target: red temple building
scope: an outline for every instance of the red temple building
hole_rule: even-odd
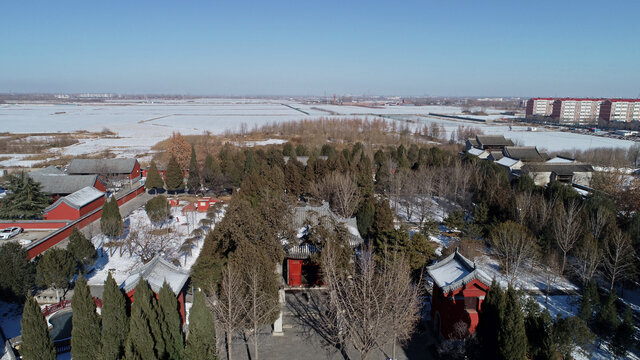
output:
[[[456,249],[454,253],[433,265],[427,267],[428,274],[433,280],[433,288],[431,310],[431,317],[433,321],[434,330],[440,337],[449,339],[465,337],[475,332],[478,322],[478,314],[491,283],[489,276],[481,270],[477,268],[475,263],[465,258]]]

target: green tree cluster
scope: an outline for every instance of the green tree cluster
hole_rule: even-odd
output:
[[[24,172],[8,176],[7,195],[2,199],[0,199],[0,219],[37,219],[42,217],[42,212],[51,202],[51,198],[41,191],[41,185]]]
[[[168,190],[173,192],[185,189],[184,188],[184,176],[181,168],[176,158],[172,156],[169,161],[165,177],[165,183]]]
[[[74,227],[69,237],[69,242],[67,249],[76,261],[78,268],[82,271],[86,271],[88,267],[94,264],[98,254],[93,244],[75,227]]]
[[[167,199],[163,196],[156,196],[145,203],[145,210],[149,218],[152,223],[161,223],[169,218],[170,214],[171,214],[170,205]]]
[[[18,243],[12,242],[0,246],[0,298],[11,301],[23,299],[35,285],[35,275],[36,271],[34,263],[30,261],[27,250]]]
[[[161,176],[157,168],[155,161],[151,161],[151,163],[147,173],[147,178],[145,182],[145,188],[148,190],[154,189],[155,190],[164,188],[164,181]]]
[[[103,206],[100,221],[101,232],[112,239],[123,234],[124,224],[120,213],[118,204],[115,196],[110,196],[105,202]]]

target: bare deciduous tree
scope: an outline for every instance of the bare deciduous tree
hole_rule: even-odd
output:
[[[312,188],[314,195],[329,202],[331,208],[341,216],[349,219],[353,214],[359,202],[359,194],[357,184],[350,174],[344,174],[334,171],[323,178],[320,182],[315,184]]]
[[[529,218],[532,212],[533,202],[533,195],[531,191],[525,191],[516,194],[515,199],[515,213],[517,221],[520,225],[525,225],[525,223]]]
[[[592,237],[586,237],[582,244],[575,252],[575,260],[573,263],[573,268],[574,272],[581,280],[583,286],[587,286],[595,274],[598,270],[602,263],[602,251],[598,244],[598,241]]]
[[[613,291],[616,282],[633,277],[635,273],[635,267],[636,255],[629,236],[616,229],[606,240],[603,265],[604,275],[610,280],[610,291]]]
[[[558,212],[553,219],[553,228],[552,226],[553,235],[559,248],[562,252],[561,274],[563,274],[565,269],[568,252],[572,250],[580,236],[581,228],[581,220],[580,213],[583,207],[576,202],[570,202],[566,207],[560,203],[558,205]]]
[[[490,240],[493,249],[498,257],[506,275],[509,283],[513,284],[525,262],[534,258],[536,254],[535,239],[528,229],[521,225],[511,221],[507,221],[497,226],[491,233]]]
[[[246,320],[246,311],[248,307],[244,284],[240,273],[233,262],[229,262],[223,271],[220,286],[219,296],[216,283],[211,283],[209,291],[211,296],[208,300],[208,305],[212,310],[216,320],[221,328],[225,331],[226,339],[226,351],[228,360],[232,360],[232,341],[233,333],[242,327]]]
[[[330,299],[328,305],[332,309],[331,314],[337,315],[334,319],[337,328],[343,331],[349,341],[360,354],[362,359],[366,359],[370,352],[387,344],[408,338],[415,328],[419,303],[418,294],[410,279],[409,270],[402,261],[384,260],[382,264],[378,264],[370,251],[365,248],[355,262],[355,269],[351,277],[346,274],[335,269],[337,261],[329,255],[323,254],[323,262],[325,277],[330,293]]]

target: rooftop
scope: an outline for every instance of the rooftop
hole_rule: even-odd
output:
[[[106,193],[98,190],[91,186],[88,186],[71,194],[60,198],[55,202],[44,210],[44,212],[49,212],[63,202],[73,208],[78,209],[88,204],[101,197]]]
[[[507,157],[503,157],[496,161],[495,162],[496,164],[501,165],[507,167],[511,167],[519,162],[520,160]]]
[[[95,185],[99,175],[74,175],[54,174],[30,173],[29,175],[36,181],[41,184],[41,190],[46,193],[53,194],[70,194],[86,187]]]
[[[573,175],[574,172],[592,172],[594,171],[592,166],[588,164],[578,163],[544,163],[540,164],[528,164],[522,167],[522,171],[527,172],[552,172],[558,175],[567,175],[565,176]]]
[[[545,153],[540,153],[535,146],[507,146],[503,148],[503,153],[505,157],[509,157],[513,159],[521,160],[525,162],[538,161],[544,161],[548,159],[548,155]]]
[[[123,158],[121,159],[73,159],[67,169],[67,174],[120,174],[131,173],[133,170],[137,161],[135,158]]]
[[[486,152],[485,151],[485,150],[480,149],[473,147],[472,148],[468,150],[468,153],[475,156],[479,156]]]
[[[487,285],[491,283],[489,276],[481,270],[477,268],[475,262],[472,262],[460,254],[456,247],[456,251],[435,264],[427,267],[427,271],[430,276],[438,287],[440,287],[445,294],[460,288],[464,285],[476,279]]]
[[[483,147],[488,146],[512,146],[514,145],[511,140],[507,139],[502,135],[477,135],[476,138],[477,142]]]
[[[141,278],[147,281],[154,292],[158,293],[162,287],[165,281],[169,284],[174,294],[178,295],[186,283],[189,277],[189,270],[178,267],[174,265],[157,254],[151,261],[132,273],[121,285],[125,292],[129,292],[135,288]]]

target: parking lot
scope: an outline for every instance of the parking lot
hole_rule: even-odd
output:
[[[20,244],[26,246],[33,242],[41,239],[53,232],[55,230],[25,230],[16,236],[15,236],[8,240],[0,240],[0,242],[4,243],[11,242],[15,242]]]

